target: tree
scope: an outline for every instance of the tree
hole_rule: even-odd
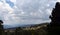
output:
[[[4,21],[0,20],[0,35],[4,35],[2,34],[3,32],[3,24],[2,26],[3,22]]]
[[[48,35],[56,35],[60,34],[60,2],[57,2],[55,6],[55,8],[53,8],[52,13],[50,17],[51,21],[50,25],[48,25]]]

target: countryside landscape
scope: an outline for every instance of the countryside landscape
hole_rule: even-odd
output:
[[[40,24],[32,25],[25,27],[17,27],[4,29],[3,34],[4,35],[47,35],[47,25],[50,23],[44,23]]]

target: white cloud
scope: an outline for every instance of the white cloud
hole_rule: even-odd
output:
[[[9,16],[11,15],[11,13],[13,13],[14,9],[9,6],[10,5],[5,2],[5,0],[0,1],[0,17],[3,17],[1,18],[4,21],[4,24],[7,24],[6,22],[12,21],[10,20]],[[9,24],[9,23],[8,24]]]
[[[8,3],[5,2],[5,0],[4,1],[4,3],[2,2],[0,2],[0,10],[3,10],[1,9],[2,7],[4,11],[1,12],[0,13],[2,13],[0,16],[2,16],[3,12],[4,12],[4,15],[3,16],[5,24],[9,25],[16,24],[20,24],[18,23],[23,24],[29,24],[29,23],[33,24],[36,23],[34,24],[39,23],[46,22],[50,21],[49,16],[51,13],[51,11],[55,5],[56,1],[57,0],[9,0],[14,3],[14,7],[11,8]]]
[[[57,0],[57,2],[60,2],[60,0]]]
[[[1,1],[0,4],[0,8],[1,8],[3,3]]]
[[[12,2],[16,3],[16,0],[9,0]]]
[[[4,8],[5,8],[10,12],[8,13],[13,13],[14,9],[13,9],[6,3]]]

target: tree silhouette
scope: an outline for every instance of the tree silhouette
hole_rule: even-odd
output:
[[[52,13],[50,16],[51,22],[49,26],[48,24],[48,35],[56,35],[60,34],[60,2],[57,2],[55,6],[55,8],[53,8]]]
[[[3,32],[3,24],[2,26],[3,22],[4,21],[0,20],[0,35],[4,35],[2,34]]]

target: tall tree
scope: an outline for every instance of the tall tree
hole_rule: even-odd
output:
[[[50,17],[51,21],[50,25],[48,25],[48,35],[56,35],[60,34],[60,2],[57,2],[55,6],[55,8],[53,8],[52,13]]]

